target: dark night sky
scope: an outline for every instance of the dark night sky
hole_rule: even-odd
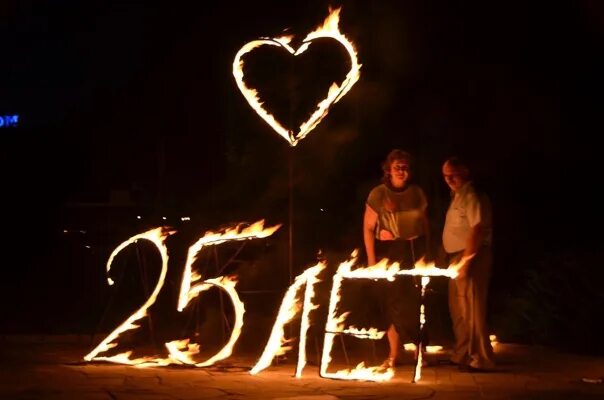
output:
[[[297,211],[304,215],[320,207],[330,210],[325,224],[343,224],[340,248],[359,246],[362,205],[368,189],[380,179],[379,163],[392,147],[409,149],[417,158],[416,179],[432,198],[434,223],[437,227],[447,192],[438,171],[444,158],[458,152],[475,160],[479,176],[492,195],[503,249],[572,247],[593,243],[585,238],[585,220],[596,221],[593,175],[598,175],[596,149],[587,142],[587,133],[600,134],[600,104],[598,82],[604,19],[598,1],[536,2],[514,1],[424,2],[374,1],[247,2],[239,3],[165,2],[161,5],[92,1],[8,1],[0,5],[0,115],[21,114],[20,127],[0,130],[4,240],[25,272],[35,273],[55,245],[56,235],[66,224],[65,204],[108,201],[110,190],[136,188],[140,201],[151,205],[153,214],[197,215],[211,222],[199,224],[200,231],[235,218],[256,219],[266,210],[273,222],[286,222],[288,157],[294,157]],[[239,46],[261,36],[276,36],[285,29],[301,39],[324,20],[329,4],[342,6],[340,30],[356,44],[362,68],[361,80],[332,110],[319,127],[290,154],[287,144],[253,113],[236,88],[230,65]],[[299,79],[307,83],[288,93],[305,101],[314,78],[307,70]],[[33,228],[38,228],[36,252],[26,250]],[[268,79],[267,88],[283,82]],[[271,73],[257,66],[258,75]]]

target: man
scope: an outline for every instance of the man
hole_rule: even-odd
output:
[[[452,157],[445,162],[442,168],[443,177],[452,192],[452,199],[447,211],[443,234],[443,246],[448,256],[449,264],[461,263],[457,277],[449,282],[449,305],[455,339],[455,344],[451,361],[465,371],[475,372],[493,369],[495,364],[486,324],[486,313],[488,289],[492,264],[491,242],[492,238],[492,212],[490,202],[487,196],[476,191],[470,179],[470,171],[466,162],[457,157]]]

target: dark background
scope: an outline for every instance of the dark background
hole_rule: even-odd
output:
[[[4,333],[93,333],[108,313],[105,305],[115,296],[104,285],[104,265],[111,250],[130,236],[166,223],[181,231],[169,240],[172,270],[182,267],[186,248],[205,231],[229,224],[266,218],[269,224],[284,223],[276,235],[242,253],[257,271],[235,269],[249,293],[259,288],[278,291],[270,300],[257,300],[257,304],[273,304],[287,287],[290,261],[294,275],[314,263],[319,249],[328,256],[331,268],[362,244],[361,226],[365,197],[381,176],[380,163],[391,148],[403,148],[415,155],[414,178],[427,192],[434,235],[438,239],[449,194],[439,172],[443,159],[457,153],[473,161],[476,181],[491,195],[495,214],[495,262],[490,321],[501,340],[549,344],[589,353],[602,353],[601,328],[597,328],[602,303],[602,254],[599,236],[599,149],[594,143],[601,131],[601,48],[604,11],[597,1],[537,2],[505,1],[434,2],[346,1],[331,5],[342,5],[340,30],[355,43],[362,68],[360,80],[309,136],[293,149],[251,110],[236,86],[230,69],[236,52],[244,43],[262,36],[295,34],[294,46],[327,17],[328,2],[167,3],[148,6],[129,2],[9,1],[0,5],[0,115],[20,114],[19,127],[0,129],[0,152],[3,267],[0,331]],[[264,90],[267,102],[285,124],[295,125],[332,81],[339,81],[349,66],[340,47],[322,40],[296,62],[278,51],[260,51],[246,63],[249,80]],[[178,291],[179,272],[174,272],[166,290]],[[289,258],[288,233],[293,220],[293,256]],[[436,298],[442,297],[445,286],[439,285]]]

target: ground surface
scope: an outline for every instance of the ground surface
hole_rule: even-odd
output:
[[[604,359],[600,358],[563,354],[546,348],[504,344],[499,344],[497,348],[498,369],[493,373],[466,373],[452,366],[438,364],[447,355],[430,355],[431,366],[424,368],[421,382],[412,384],[412,364],[398,366],[394,379],[381,383],[335,380],[320,378],[317,365],[308,364],[301,379],[294,378],[295,360],[281,362],[268,368],[254,377],[247,372],[259,356],[236,354],[219,365],[206,368],[193,368],[173,367],[144,369],[113,364],[81,363],[81,358],[90,348],[80,340],[67,342],[41,338],[37,341],[0,337],[0,399],[34,399],[122,400],[131,399],[155,400],[164,399],[288,399],[292,400],[367,399],[604,399]]]

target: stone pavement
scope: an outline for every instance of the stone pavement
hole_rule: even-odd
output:
[[[464,373],[454,367],[438,364],[438,360],[447,356],[433,354],[428,356],[433,365],[425,368],[420,382],[412,384],[412,365],[398,367],[395,377],[390,381],[381,383],[324,379],[319,377],[317,365],[307,365],[300,380],[294,377],[295,360],[274,365],[255,376],[249,375],[248,370],[255,362],[258,355],[250,356],[235,355],[216,366],[205,368],[173,367],[155,368],[139,368],[119,365],[81,362],[81,357],[90,349],[81,343],[58,343],[45,340],[20,342],[0,336],[0,399],[22,400],[29,399],[57,400],[62,399],[92,400],[229,399],[277,399],[302,400],[372,399],[604,399],[604,358],[591,357],[563,354],[546,348],[504,344],[499,344],[496,349],[498,368],[494,373]]]

